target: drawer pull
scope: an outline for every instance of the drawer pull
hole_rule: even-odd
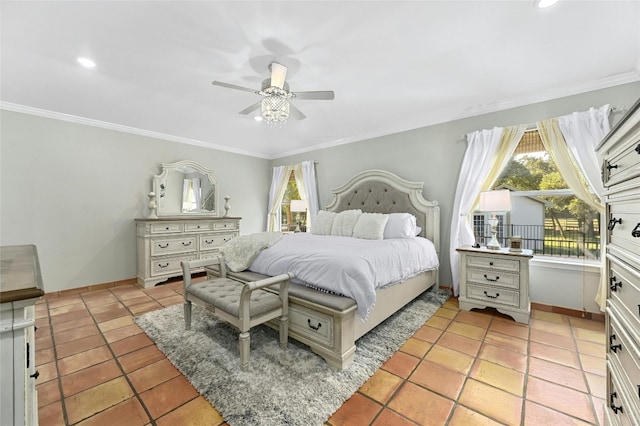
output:
[[[640,153],[640,143],[636,146],[635,150],[639,155]]]
[[[169,247],[169,243],[164,244],[166,245],[158,244],[158,247],[164,249],[164,248],[168,248]]]
[[[616,292],[617,292],[617,287],[622,287],[622,283],[621,281],[619,282],[615,281],[617,280],[616,276],[612,276],[611,278],[610,276],[610,287],[611,291]]]
[[[186,243],[184,242],[182,242],[182,245],[186,247],[191,245],[192,243],[192,241],[190,241]]]
[[[231,238],[223,238],[223,241],[226,242],[230,241]]]
[[[165,230],[169,230],[171,228],[167,226],[166,228],[165,226]]]
[[[632,237],[637,238],[639,238],[640,236],[640,223],[638,223],[632,231],[631,233]]]
[[[612,392],[610,395],[610,407],[616,415],[619,412],[623,413],[623,409],[622,406],[616,407],[614,401],[615,398],[617,398],[617,392]]]
[[[615,168],[616,170],[618,167],[618,165],[611,165],[609,162],[609,165],[608,163],[606,167],[610,172],[610,170]]]
[[[158,267],[161,268],[165,268],[169,266],[169,263],[168,262],[164,264],[158,264]]]
[[[610,348],[614,353],[617,353],[617,349],[622,350],[622,345],[620,344],[616,345],[611,345]]]
[[[616,340],[616,336],[615,334],[611,334],[609,337],[610,346],[611,345],[612,345],[614,340]]]
[[[491,260],[489,263],[490,266],[493,266],[494,264]]]
[[[318,331],[320,328],[322,324],[319,322],[318,321],[318,325],[314,327],[311,323],[311,319],[308,319],[308,326],[312,329],[316,331]]]
[[[608,226],[608,230],[611,231],[615,230],[614,229],[616,224],[622,224],[622,219],[620,218],[616,219],[614,216],[612,219],[610,219]]]
[[[35,373],[30,375],[29,377],[33,378],[37,380],[40,374],[38,370],[36,370]]]
[[[497,282],[499,280],[499,276],[495,276],[497,277],[495,279],[489,278],[485,273],[484,275],[485,279],[491,282]]]
[[[215,241],[213,240],[205,240],[207,239],[204,240],[206,244],[211,244]]]
[[[489,295],[487,292],[488,291],[484,291],[485,296],[489,298],[494,299],[498,298],[500,296],[499,293],[495,293],[497,294],[494,296]]]

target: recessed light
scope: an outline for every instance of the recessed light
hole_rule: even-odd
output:
[[[96,67],[96,63],[92,60],[88,58],[84,57],[81,57],[77,58],[78,63],[80,63],[83,67],[88,68],[94,68]]]
[[[255,116],[254,115],[254,120],[259,122],[263,120],[263,117],[259,115]]]
[[[560,0],[535,0],[534,2],[536,7],[541,8],[546,8],[552,6],[558,2]]]

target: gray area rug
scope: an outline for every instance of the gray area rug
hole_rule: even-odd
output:
[[[203,396],[212,403],[230,425],[322,425],[349,397],[355,393],[396,350],[424,324],[449,297],[449,291],[433,290],[425,293],[356,342],[357,349],[354,362],[342,371],[333,370],[326,362],[303,345],[290,338],[287,350],[279,348],[277,332],[265,326],[256,326],[251,332],[250,368],[246,373],[239,369],[238,334],[232,327],[214,317],[204,309],[193,305],[192,330],[184,331],[183,308],[181,304],[148,313],[135,318],[136,322]]]

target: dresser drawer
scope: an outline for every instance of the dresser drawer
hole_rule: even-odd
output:
[[[190,237],[176,238],[171,239],[167,238],[162,239],[156,238],[150,240],[151,248],[151,256],[160,256],[192,252],[197,250],[197,239],[195,235]]]
[[[151,275],[154,276],[163,275],[171,273],[182,273],[181,262],[186,261],[194,260],[198,257],[195,254],[187,256],[166,257],[164,258],[152,259],[151,264]]]
[[[218,249],[227,242],[231,240],[236,234],[224,233],[217,233],[219,234],[202,235],[199,239],[199,250],[209,250]]]
[[[520,278],[518,274],[508,273],[500,271],[494,270],[467,269],[467,276],[466,278],[469,283],[475,283],[499,287],[503,287],[515,289],[519,289],[519,282]]]
[[[639,425],[636,421],[638,417],[635,408],[628,398],[629,397],[620,380],[621,373],[619,367],[609,359],[607,362],[608,394],[608,399],[605,404],[605,414],[606,420],[605,424],[610,425],[635,426]]]
[[[635,401],[636,406],[640,408],[640,364],[640,351],[634,338],[638,335],[632,336],[628,331],[616,318],[616,314],[615,309],[608,309],[610,316],[609,321],[608,340],[609,344],[608,355],[617,364],[622,368],[620,384],[638,398]]]
[[[302,336],[316,342],[320,343],[325,346],[333,346],[333,322],[331,316],[312,310],[300,305],[289,305],[289,326],[292,332],[296,332]]]
[[[495,287],[472,284],[467,284],[466,289],[466,298],[485,302],[491,305],[499,304],[519,307],[519,292]]]
[[[609,229],[609,240],[610,244],[616,245],[634,253],[640,253],[640,200],[633,200],[635,201],[611,203],[609,208],[610,216],[608,223]]]
[[[604,165],[604,183],[606,187],[629,180],[640,175],[640,132],[636,132],[632,139],[627,143],[627,147],[621,152],[613,155],[606,159]]]
[[[216,230],[223,230],[227,229],[229,230],[233,230],[237,229],[237,222],[234,220],[222,220],[218,221],[213,222],[213,229]]]
[[[149,228],[151,234],[160,234],[175,233],[179,233],[183,232],[183,223],[171,223],[167,222],[163,223],[160,223],[152,223]]]
[[[628,266],[624,263],[618,261],[614,258],[610,257],[609,267],[610,271],[608,284],[610,288],[609,295],[611,302],[615,304],[620,312],[627,320],[631,324],[638,330],[640,330],[640,272],[637,270]]]
[[[494,258],[483,256],[479,256],[467,255],[467,266],[472,267],[488,269],[494,269],[512,272],[519,272],[519,261],[501,258]]]
[[[213,224],[213,223],[206,221],[199,221],[195,222],[186,222],[184,225],[186,233],[187,232],[189,232],[210,231],[214,229]]]

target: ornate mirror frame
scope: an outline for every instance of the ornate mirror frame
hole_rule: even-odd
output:
[[[162,173],[153,176],[153,192],[157,209],[157,216],[161,217],[176,216],[188,216],[199,215],[218,216],[218,186],[213,177],[213,170],[205,167],[194,161],[185,160],[172,163],[162,163]],[[198,209],[186,210],[182,202],[184,198],[183,192],[185,179],[192,179],[199,178],[202,197],[202,207]]]

